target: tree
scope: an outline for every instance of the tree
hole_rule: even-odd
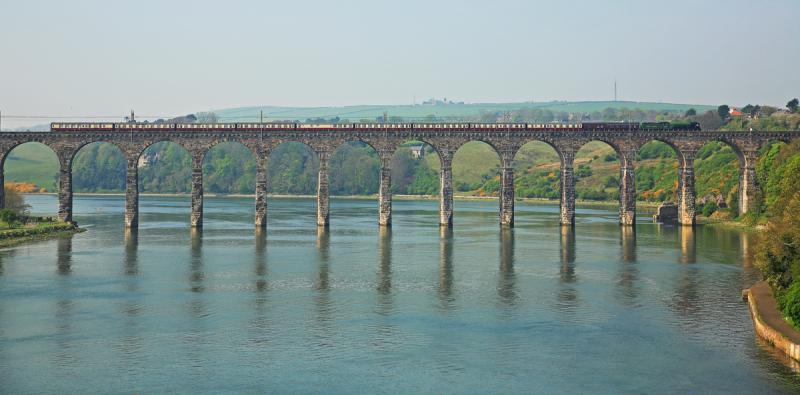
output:
[[[27,215],[30,208],[30,206],[25,203],[23,195],[16,190],[12,187],[4,186],[4,200],[5,208],[10,210],[14,212],[19,215]]]
[[[791,112],[796,112],[800,103],[800,102],[797,97],[788,102],[786,106],[790,111]]]
[[[699,122],[702,130],[716,130],[725,123],[718,113],[710,110],[705,113],[697,117],[697,122]]]
[[[747,105],[741,108],[742,113],[747,114],[753,114],[755,108],[753,105],[749,104],[747,104]]]
[[[697,114],[696,110],[693,108],[691,108],[687,110],[685,114],[686,117],[696,116]]]
[[[720,117],[720,118],[725,119],[729,116],[730,111],[730,107],[727,105],[720,105],[717,110],[717,112]]]

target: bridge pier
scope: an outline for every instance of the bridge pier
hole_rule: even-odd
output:
[[[203,184],[202,169],[203,155],[195,155],[193,162],[191,182],[191,213],[190,220],[192,228],[200,228],[203,224]]]
[[[562,159],[560,171],[561,179],[560,224],[568,227],[574,225],[575,219],[575,190],[573,166],[575,154],[573,150],[569,149],[561,152]]]
[[[757,151],[748,152],[743,153],[743,162],[740,167],[739,176],[739,215],[745,214],[754,209],[755,200],[758,189],[755,166],[757,159]]]
[[[391,226],[392,203],[391,186],[391,169],[390,165],[391,161],[391,156],[387,156],[389,158],[381,157],[380,179],[379,192],[378,196],[379,202],[379,226]]]
[[[73,206],[73,193],[72,184],[71,161],[60,157],[59,185],[59,191],[58,198],[59,202],[58,209],[58,219],[63,222],[72,222]]]
[[[440,227],[452,228],[453,224],[453,188],[452,165],[452,155],[446,154],[448,155],[443,154],[439,156],[441,160],[440,179],[440,219],[439,221]]]
[[[619,189],[620,195],[619,211],[620,219],[620,224],[625,225],[635,225],[636,197],[635,181],[634,158],[634,152],[622,153],[620,160],[620,185]]]
[[[678,221],[681,225],[690,226],[695,225],[695,186],[694,163],[694,152],[683,152],[683,158],[679,166],[678,204]]]
[[[127,159],[126,186],[126,193],[125,216],[124,220],[126,228],[138,228],[139,204],[138,175],[138,157],[132,157]]]
[[[515,196],[514,187],[514,170],[510,163],[504,163],[503,168],[501,169],[500,192],[500,224],[504,227],[514,227],[514,200]]]
[[[267,221],[267,176],[268,156],[263,153],[258,153],[257,159],[256,170],[255,201],[255,217],[254,221],[256,227],[261,228],[266,227]]]
[[[318,152],[319,160],[318,186],[317,201],[317,225],[321,227],[329,227],[329,199],[328,166],[329,152]]]
[[[1,155],[0,158],[0,209],[6,208],[5,207],[5,203],[4,184],[4,175],[3,164],[2,166],[3,159]]]

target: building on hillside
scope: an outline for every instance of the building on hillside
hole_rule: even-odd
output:
[[[412,155],[415,159],[419,159],[423,157],[424,157],[424,147],[423,145],[420,145],[416,146],[411,146],[409,147]]]
[[[733,107],[729,109],[729,115],[732,117],[741,117],[744,115],[741,111]]]

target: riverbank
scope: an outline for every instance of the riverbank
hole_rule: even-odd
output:
[[[27,242],[43,240],[68,234],[83,232],[85,229],[78,227],[76,223],[55,222],[53,223],[44,223],[31,227],[2,230],[0,232],[0,248],[12,246]]]
[[[773,295],[772,290],[766,281],[759,281],[750,288],[744,291],[744,296],[747,300],[756,334],[768,343],[783,352],[795,361],[800,361],[800,332],[791,327],[789,323],[784,320],[782,315],[777,306],[777,302]]]

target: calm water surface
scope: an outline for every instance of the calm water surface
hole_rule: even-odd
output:
[[[692,231],[640,221],[634,232],[618,227],[616,211],[579,210],[575,232],[562,231],[557,222],[557,206],[517,205],[517,228],[502,232],[497,223],[497,202],[456,202],[455,230],[439,232],[436,201],[395,201],[393,230],[379,231],[375,201],[333,200],[330,231],[320,232],[315,225],[315,201],[308,199],[271,199],[267,232],[255,232],[252,223],[253,199],[206,198],[206,228],[201,232],[189,231],[189,198],[141,197],[141,229],[133,234],[123,231],[124,197],[75,197],[76,220],[89,230],[74,236],[0,250],[0,393],[151,393],[155,392],[394,393],[658,393],[662,392],[781,393],[799,391],[797,376],[777,360],[770,349],[756,341],[741,290],[757,279],[749,256],[750,238],[734,231],[700,227]],[[30,196],[35,213],[54,214],[57,208],[55,196]]]

